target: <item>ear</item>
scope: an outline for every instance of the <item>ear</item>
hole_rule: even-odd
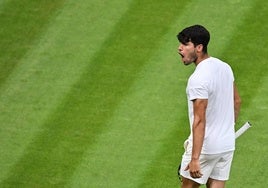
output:
[[[197,52],[202,52],[203,50],[203,44],[200,44],[196,46]]]

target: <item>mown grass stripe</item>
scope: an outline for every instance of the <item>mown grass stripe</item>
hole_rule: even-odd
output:
[[[38,132],[43,130],[42,125],[51,112],[53,114],[54,110],[83,72],[85,67],[89,65],[92,57],[102,44],[111,31],[114,25],[127,9],[130,1],[112,1],[108,0],[99,2],[98,0],[85,3],[83,0],[79,1],[75,0],[66,2],[56,17],[51,20],[46,31],[43,31],[41,37],[37,38],[32,49],[28,51],[15,68],[2,86],[0,93],[0,119],[1,123],[0,130],[1,153],[0,158],[0,181],[4,179],[8,174],[12,176],[11,168],[20,158],[23,154],[24,150],[33,139],[34,135]],[[117,7],[117,9],[110,9],[112,5]],[[99,31],[105,31],[101,35]]]
[[[177,78],[177,63],[172,63],[176,54],[176,47],[175,34],[162,36],[159,40],[158,46],[154,48],[155,51],[147,61],[130,88],[128,94],[123,97],[114,111],[113,116],[105,122],[106,128],[98,135],[93,144],[86,152],[81,163],[76,170],[69,187],[138,187],[142,178],[144,173],[150,168],[150,164],[162,143],[164,138],[171,127],[173,127],[178,119],[178,99],[179,94],[176,86],[181,84],[181,80]],[[171,25],[174,22],[169,22],[169,28]]]
[[[42,0],[38,1],[26,0],[14,1],[16,0],[10,0],[5,2],[1,8],[0,15],[0,21],[1,25],[0,32],[0,49],[1,53],[0,58],[0,87],[5,80],[12,71],[16,66],[27,51],[32,49],[34,42],[39,36],[49,22],[49,21],[54,15],[57,10],[61,8],[65,1],[65,0],[52,1]]]
[[[18,181],[25,186],[30,185],[48,186],[53,185],[63,186],[68,180],[76,166],[80,161],[84,153],[93,142],[96,136],[104,127],[105,122],[113,115],[113,111],[126,93],[134,80],[146,61],[154,51],[154,46],[158,44],[158,39],[167,31],[169,24],[176,16],[174,7],[172,11],[163,11],[172,6],[177,1],[171,2],[159,3],[144,3],[140,1],[135,1],[130,10],[124,15],[112,34],[98,54],[95,56],[94,63],[88,67],[87,71],[75,85],[68,96],[62,104],[57,110],[56,114],[51,116],[43,127],[44,131],[40,132],[29,147],[24,156],[14,167],[11,172],[9,178],[4,181],[2,185],[15,185]]]

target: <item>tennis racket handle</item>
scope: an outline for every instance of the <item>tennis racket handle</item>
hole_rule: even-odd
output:
[[[240,129],[235,132],[235,138],[238,138],[240,136],[251,127],[251,124],[248,122],[246,122]]]

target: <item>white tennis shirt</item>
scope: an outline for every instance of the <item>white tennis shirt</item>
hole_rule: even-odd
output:
[[[216,58],[211,57],[204,60],[197,65],[195,70],[189,78],[186,90],[188,101],[188,107],[191,133],[189,137],[189,145],[191,148],[192,142],[192,126],[194,118],[193,113],[193,104],[192,100],[197,99],[208,99],[208,105],[206,111],[206,124],[204,141],[201,153],[204,154],[216,154],[234,150],[235,148],[235,141],[234,118],[234,95],[233,86],[234,78],[233,73],[231,67],[227,64]]]

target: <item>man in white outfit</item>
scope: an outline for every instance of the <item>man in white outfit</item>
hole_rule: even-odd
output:
[[[185,143],[185,153],[183,154],[180,173],[182,177],[182,188],[193,188],[198,187],[202,184],[206,184],[207,188],[224,188],[226,179],[228,180],[235,147],[235,134],[234,125],[239,113],[241,100],[234,82],[234,78],[232,70],[230,66],[224,62],[216,58],[208,56],[207,47],[210,39],[210,35],[206,28],[200,25],[193,25],[182,30],[177,36],[179,42],[178,52],[181,56],[183,62],[186,66],[194,62],[196,69],[189,78],[186,90],[188,102],[188,107],[190,127],[191,133]]]

